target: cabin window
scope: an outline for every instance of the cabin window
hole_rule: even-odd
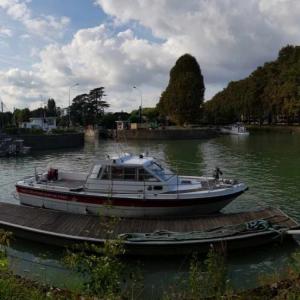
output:
[[[153,186],[153,189],[157,191],[164,189],[163,188],[163,187],[159,185],[160,186]]]
[[[136,168],[132,168],[126,167],[128,168],[124,168],[124,180],[136,180]]]
[[[109,166],[106,166],[104,169],[102,177],[102,179],[106,180],[110,179],[110,175],[108,174],[110,174],[109,170]]]
[[[112,180],[123,180],[124,178],[124,168],[120,167],[113,166],[111,172],[111,176]]]
[[[144,169],[138,169],[138,180],[141,181],[156,181],[158,180]]]
[[[90,178],[93,179],[99,178],[99,176],[101,173],[101,165],[95,165],[90,175]]]
[[[97,178],[100,178],[101,176],[102,168],[101,165],[98,173]]]

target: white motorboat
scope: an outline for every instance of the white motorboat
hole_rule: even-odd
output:
[[[249,131],[247,131],[246,127],[240,123],[237,123],[229,126],[225,126],[220,129],[222,133],[238,135],[249,135]]]
[[[180,176],[160,165],[154,158],[142,155],[136,156],[129,154],[121,154],[98,162],[93,165],[89,173],[66,172],[58,169],[49,169],[48,171],[17,182],[16,187],[21,204],[83,214],[98,214],[108,216],[133,217],[197,215],[208,214],[218,212],[246,190],[247,186],[243,183],[233,180],[219,178],[221,173],[218,168],[213,177]]]

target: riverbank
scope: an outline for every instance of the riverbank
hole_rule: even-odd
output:
[[[246,125],[247,129],[251,132],[259,132],[270,133],[274,132],[275,133],[279,133],[290,134],[296,132],[300,132],[300,125],[261,125],[263,126],[255,125]]]
[[[24,140],[24,145],[31,147],[32,150],[48,150],[68,148],[76,148],[84,146],[84,133],[64,133],[60,134],[21,134],[14,137]]]
[[[219,299],[221,298],[225,300],[233,299],[242,300],[256,300],[266,299],[271,300],[294,299],[298,299],[300,292],[300,279],[299,274],[292,274],[290,278],[277,281],[273,281],[269,279],[269,283],[264,284],[254,289],[238,292],[228,289],[224,294],[210,297],[207,297],[192,289],[187,288],[177,292],[170,288],[170,290],[166,290],[160,299],[165,300],[181,299],[185,300],[198,299]],[[14,275],[4,269],[0,271],[0,299],[5,300],[9,300],[13,299],[20,300],[30,300],[34,299],[38,300],[42,300],[46,299],[53,300],[57,299],[62,300],[82,299],[86,300],[95,299],[105,299],[103,298],[95,298],[97,295],[88,295],[83,292],[57,288],[52,286],[46,285]],[[121,295],[120,296],[113,295],[117,297],[108,299],[123,299]],[[197,276],[197,274],[192,274],[192,268],[190,276]],[[140,298],[137,297],[131,297],[132,300]],[[190,278],[194,281],[195,279],[197,284],[197,278]]]

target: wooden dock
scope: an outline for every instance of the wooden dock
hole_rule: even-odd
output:
[[[191,253],[195,251],[204,252],[208,250],[211,244],[221,244],[229,250],[239,248],[256,246],[276,241],[286,237],[285,232],[290,229],[299,228],[299,224],[280,210],[275,208],[267,208],[256,211],[206,216],[163,219],[114,219],[90,215],[81,215],[4,203],[0,203],[0,227],[13,233],[15,237],[63,247],[85,242],[103,244],[106,239],[113,239],[124,233],[150,233],[163,230],[179,233],[200,232],[228,226],[241,224],[255,220],[267,220],[270,224],[280,226],[283,230],[265,230],[246,232],[225,237],[202,239],[176,240],[124,241],[127,254],[140,255],[179,255]]]

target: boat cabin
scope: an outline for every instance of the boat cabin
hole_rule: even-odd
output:
[[[169,191],[169,187],[170,183],[177,180],[177,176],[169,170],[165,169],[152,159],[143,155],[133,156],[129,154],[118,157],[113,157],[99,162],[94,165],[91,170],[86,183],[86,188],[90,190],[101,190],[105,191],[110,190],[116,192],[144,192],[144,190],[154,193],[152,191],[162,192]]]

